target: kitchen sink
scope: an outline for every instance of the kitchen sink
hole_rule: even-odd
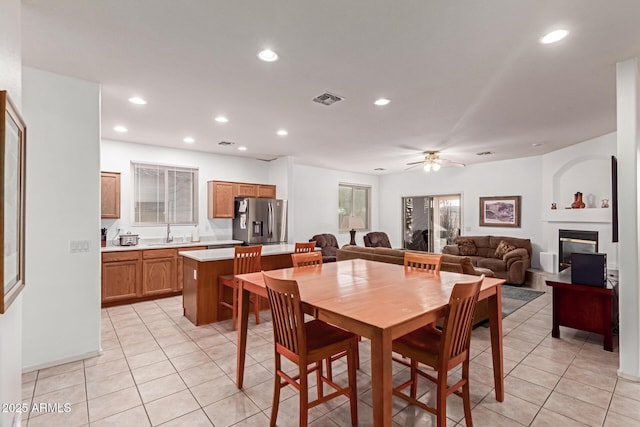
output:
[[[188,245],[191,243],[189,242],[172,242],[166,243],[162,242],[164,243],[151,243],[144,245],[147,246],[183,246]]]

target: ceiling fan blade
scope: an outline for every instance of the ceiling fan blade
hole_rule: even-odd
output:
[[[443,166],[463,167],[465,167],[465,164],[448,160],[444,160]]]
[[[425,162],[414,162],[411,166],[403,170],[406,171],[407,171],[415,168],[421,164]],[[409,163],[408,165],[410,165]]]
[[[426,162],[425,160],[421,160],[421,161],[412,162],[405,164],[408,166],[416,165],[421,164]]]

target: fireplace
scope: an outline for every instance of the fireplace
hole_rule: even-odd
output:
[[[559,232],[559,272],[571,266],[571,253],[598,253],[598,231],[566,230],[560,229]]]

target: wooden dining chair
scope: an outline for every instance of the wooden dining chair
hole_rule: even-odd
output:
[[[314,240],[312,240],[308,242],[296,242],[295,245],[294,249],[294,253],[302,253],[313,252],[315,251],[316,243]]]
[[[469,350],[474,313],[484,275],[476,281],[465,283],[458,283],[454,285],[446,311],[442,331],[430,326],[426,326],[403,336],[393,341],[391,350],[411,359],[411,376],[409,380],[393,389],[393,394],[423,409],[436,415],[438,427],[446,427],[446,398],[452,393],[462,397],[463,401],[466,427],[472,427],[471,406],[469,386]],[[418,374],[436,383],[436,406],[432,407],[416,399]],[[460,365],[462,363],[462,378],[450,387],[447,382],[448,372]],[[417,368],[419,362],[434,369],[436,373],[435,377]],[[400,391],[410,386],[410,394],[405,394]]]
[[[405,268],[430,272],[439,275],[441,266],[442,255],[427,253],[423,253],[425,254],[410,252],[404,252],[404,264]]]
[[[351,424],[358,425],[355,350],[358,345],[356,335],[316,319],[305,323],[298,285],[295,280],[278,279],[263,273],[271,309],[275,345],[275,375],[273,401],[270,422],[271,427],[276,425],[281,387],[291,385],[300,392],[299,415],[299,426],[307,426],[308,410],[337,396],[343,395],[350,399]],[[345,351],[347,355],[348,386],[340,387],[322,374],[322,361]],[[289,376],[282,370],[281,355],[298,365],[298,375]],[[317,399],[309,403],[308,395],[309,389],[308,374],[316,371]],[[323,384],[331,386],[336,391],[324,396]]]
[[[233,275],[219,275],[218,303],[220,308],[232,309],[232,330],[236,330],[238,313],[238,284],[235,275],[261,271],[261,255],[262,245],[257,245],[253,246],[236,246],[234,254],[234,271]],[[260,313],[259,296],[255,295],[250,301],[254,306],[254,312],[257,325],[260,323],[259,311]],[[228,287],[232,289],[232,300],[231,304],[224,300],[224,287]]]
[[[322,253],[319,251],[315,252],[310,252],[292,253],[291,256],[294,269],[296,267],[321,266],[322,264]]]

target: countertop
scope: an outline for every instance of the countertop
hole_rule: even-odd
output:
[[[179,252],[179,255],[201,262],[234,259],[234,248],[221,248],[219,249],[213,249]],[[277,255],[282,254],[293,253],[295,248],[295,244],[276,244],[274,245],[263,245],[262,250],[262,256]]]
[[[166,243],[155,241],[143,242],[135,246],[122,246],[110,245],[101,248],[101,252],[111,252],[121,251],[142,250],[159,249],[174,248],[191,247],[206,246],[215,246],[238,245],[244,242],[237,240],[202,240],[198,242],[176,242]],[[233,259],[233,248],[226,248],[231,251]],[[201,250],[193,252],[207,252],[202,250]]]

